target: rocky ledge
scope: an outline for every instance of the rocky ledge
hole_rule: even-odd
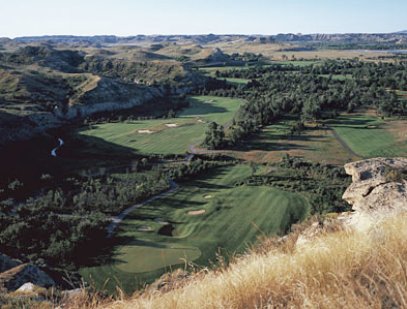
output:
[[[399,213],[407,211],[407,158],[376,158],[350,163],[345,165],[346,173],[352,176],[352,183],[344,193],[343,198],[351,205],[354,212],[350,217],[350,224],[358,229],[366,227],[387,217],[393,216]]]
[[[297,245],[300,246],[311,241],[321,234],[342,230],[357,230],[366,232],[384,219],[394,216],[407,211],[407,158],[378,158],[370,159],[349,163],[344,166],[345,170],[348,175],[352,176],[352,183],[347,189],[343,195],[343,199],[349,203],[352,207],[352,212],[342,213],[334,217],[325,217],[322,222],[316,222],[302,232],[297,239]]]

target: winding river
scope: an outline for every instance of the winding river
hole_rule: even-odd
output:
[[[60,138],[58,138],[58,141],[59,145],[51,150],[51,156],[56,157],[57,157],[57,150],[64,145],[64,141]]]

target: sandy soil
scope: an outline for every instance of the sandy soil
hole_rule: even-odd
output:
[[[141,134],[150,134],[155,133],[153,131],[149,130],[138,130],[138,133]]]
[[[204,214],[206,211],[207,210],[196,210],[194,211],[190,211],[189,210],[188,215],[192,216],[196,216]]]

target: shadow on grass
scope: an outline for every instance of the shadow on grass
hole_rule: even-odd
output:
[[[338,118],[330,120],[326,123],[329,125],[334,126],[346,127],[358,129],[364,129],[364,126],[367,126],[378,122],[374,119],[359,119],[342,117],[338,117]]]
[[[213,105],[210,98],[208,98],[204,103],[200,100],[191,97],[190,102],[190,108],[184,110],[180,115],[181,116],[205,115],[207,114],[222,113],[228,112],[229,111],[225,108]]]

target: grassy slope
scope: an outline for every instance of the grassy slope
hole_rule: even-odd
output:
[[[379,118],[373,116],[363,115],[344,115],[334,120],[330,121],[330,125],[354,152],[364,157],[393,156],[406,155],[407,151],[407,140],[396,140],[394,135],[387,129],[393,125],[385,122]]]
[[[287,119],[284,119],[273,125],[265,127],[261,132],[252,138],[245,144],[246,152],[238,152],[238,156],[258,162],[277,162],[287,153],[292,156],[304,158],[311,161],[335,164],[341,165],[350,160],[358,159],[349,154],[334,137],[331,130],[313,127],[309,124],[307,124],[308,129],[302,132],[301,135],[296,134],[291,137],[289,131],[290,125],[295,121]]]
[[[261,132],[250,139],[238,150],[234,151],[237,157],[258,162],[275,162],[279,160],[286,154],[297,157],[302,157],[310,161],[328,163],[341,165],[347,162],[357,160],[363,157],[367,158],[381,156],[405,156],[407,152],[407,143],[406,134],[407,126],[405,120],[393,119],[387,119],[383,120],[373,115],[363,113],[344,115],[332,120],[326,121],[327,125],[335,131],[339,137],[350,149],[345,148],[328,127],[321,127],[317,128],[311,124],[307,124],[307,129],[300,134],[288,135],[291,121],[293,120],[285,119],[264,128]]]
[[[190,98],[191,105],[176,118],[171,119],[142,120],[129,123],[109,123],[96,125],[93,129],[82,131],[81,134],[85,136],[97,137],[112,143],[131,148],[138,152],[143,153],[170,154],[181,154],[186,152],[190,144],[199,144],[203,139],[206,128],[206,124],[202,122],[214,121],[220,124],[225,124],[232,119],[234,114],[242,102],[241,100],[206,96]],[[172,128],[165,127],[165,124],[170,124],[175,122],[180,127]],[[138,133],[139,130],[150,130],[156,132],[152,134]]]
[[[230,267],[221,271],[198,274],[188,282],[176,281],[172,283],[180,288],[174,288],[168,292],[149,291],[136,295],[132,299],[108,304],[108,308],[266,308],[405,308],[407,304],[405,297],[407,293],[407,282],[404,277],[407,266],[407,229],[404,215],[383,223],[371,233],[355,232],[341,232],[324,235],[302,246],[300,250],[294,250],[293,246],[286,246],[283,250],[265,246],[262,253],[253,253],[237,261]],[[295,243],[295,236],[288,236],[294,238],[291,243]]]
[[[251,170],[246,164],[234,167],[218,169],[197,180],[182,184],[182,188],[174,195],[158,200],[135,211],[122,225],[119,236],[132,239],[116,249],[116,264],[82,270],[82,274],[86,277],[91,274],[97,286],[101,287],[107,278],[116,278],[125,291],[132,291],[140,281],[154,279],[164,271],[166,266],[183,263],[182,259],[195,262],[201,265],[206,265],[209,259],[214,259],[218,248],[222,248],[222,253],[229,255],[237,251],[242,251],[261,234],[284,233],[292,222],[303,218],[308,210],[308,201],[300,195],[282,191],[268,187],[232,186],[235,182],[251,174]],[[173,237],[160,235],[156,232],[161,226],[157,220],[172,222],[174,226]],[[204,215],[194,216],[188,215],[189,210],[206,210]],[[148,232],[140,231],[140,227],[149,227],[154,231]]]

